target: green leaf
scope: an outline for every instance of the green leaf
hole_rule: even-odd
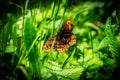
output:
[[[71,55],[69,55],[65,61],[62,66],[62,68],[64,68],[68,62],[72,59],[75,53],[75,50],[77,49],[74,49]]]
[[[108,42],[106,38],[106,36],[100,43],[98,47],[98,51],[99,50],[108,46]]]
[[[24,38],[25,46],[27,51],[26,52],[25,58],[23,59],[27,59],[27,57],[30,63],[29,64],[30,69],[31,68],[33,72],[36,76],[38,78],[40,78],[39,74],[40,76],[40,64],[41,66],[38,52],[38,48],[36,44],[35,43],[37,38],[36,35],[36,31],[34,25],[33,26],[34,20],[31,19],[31,17],[27,17],[29,18],[26,18],[24,29]]]
[[[112,56],[116,61],[117,65],[120,66],[120,46],[118,42],[114,36],[113,34],[114,34],[111,24],[111,18],[109,17],[106,22],[106,26],[105,30],[106,34],[106,38],[108,42],[110,50],[112,54]]]

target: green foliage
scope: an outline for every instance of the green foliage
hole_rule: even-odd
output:
[[[8,14],[7,20],[8,20],[3,29],[1,30],[0,35],[0,64],[1,62],[0,69],[1,67],[0,74],[0,79],[11,80],[9,79],[16,80],[42,80],[40,79],[46,80],[50,79],[51,80],[87,80],[87,79],[98,80],[104,79],[105,80],[110,79],[113,73],[112,72],[117,69],[116,68],[120,70],[119,68],[120,64],[120,49],[120,42],[119,37],[120,39],[119,30],[119,19],[115,18],[118,20],[112,25],[111,20],[111,18],[107,18],[106,23],[100,21],[103,21],[101,17],[106,11],[104,11],[105,3],[103,2],[97,1],[91,2],[93,1],[85,1],[87,2],[82,1],[74,0],[76,1],[70,0],[71,1],[65,0],[51,0],[47,2],[43,1],[45,0],[39,1],[31,1],[27,0],[24,4],[25,4],[21,9],[22,15],[18,17],[17,17],[13,14]],[[65,21],[69,19],[72,19],[73,23],[73,29],[72,33],[76,35],[77,39],[76,45],[70,46],[69,50],[63,53],[60,53],[56,51],[45,52],[43,49],[44,43],[51,37],[57,34],[59,31],[64,22]],[[38,3],[36,5],[31,3],[36,3],[34,2]],[[54,39],[53,44],[53,46],[55,41]],[[16,4],[14,3],[17,6]]]
[[[29,64],[31,69],[35,75],[39,78],[40,72],[40,61],[38,52],[38,48],[34,41],[36,37],[36,32],[34,27],[33,24],[34,20],[33,22],[31,18],[26,18],[24,29],[24,40],[25,44],[26,52],[25,58],[28,57],[30,64]]]
[[[119,43],[114,36],[114,34],[111,24],[111,18],[108,18],[106,22],[106,30],[105,28],[106,33],[106,37],[108,42],[109,48],[112,54],[112,57],[115,59],[117,66],[120,66],[119,60],[120,62],[120,55],[119,57],[120,52],[119,54],[120,50],[120,46]]]

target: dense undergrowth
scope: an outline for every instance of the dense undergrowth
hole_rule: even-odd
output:
[[[105,18],[101,17],[107,12],[104,10],[105,6],[105,2],[95,1],[94,2],[90,1],[82,1],[76,2],[79,0],[73,1],[56,0],[47,2],[41,1],[36,2],[36,4],[32,6],[33,1],[26,0],[24,4],[20,5],[16,4],[12,2],[10,3],[20,8],[20,13],[6,13],[5,23],[1,19],[0,46],[0,79],[3,80],[49,80],[84,80],[88,79],[97,80],[112,80],[114,76],[116,80],[120,80],[119,75],[116,74],[120,72],[120,44],[119,18],[120,14],[119,12],[118,15],[116,10],[116,14],[114,17],[110,17],[108,14]],[[69,50],[63,53],[60,53],[56,51],[44,52],[43,47],[44,43],[51,37],[57,34],[64,22],[69,19],[72,19],[73,23],[73,29],[72,33],[76,35],[77,39],[76,44],[70,47]]]

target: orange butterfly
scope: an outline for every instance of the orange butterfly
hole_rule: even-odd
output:
[[[71,32],[73,28],[72,27],[72,20],[68,19],[70,20],[68,20],[65,22],[60,30],[60,32],[55,36],[54,36],[48,40],[45,44],[43,48],[45,49],[43,50],[49,52],[50,50],[56,50],[59,52],[64,52],[68,50],[70,46],[71,46],[76,43],[76,36],[72,33]],[[51,48],[51,47],[53,43],[53,42],[55,38],[55,42],[52,48],[52,49]]]

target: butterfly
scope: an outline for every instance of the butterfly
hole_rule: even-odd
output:
[[[72,20],[70,19],[66,21],[62,26],[59,33],[56,33],[58,34],[52,37],[47,41],[46,42],[43,47],[44,51],[50,52],[48,51],[52,50],[57,50],[59,52],[64,52],[68,50],[70,46],[74,45],[76,42],[76,36],[71,32],[73,28],[72,24]],[[52,45],[52,43],[53,44],[53,48]],[[55,42],[53,41],[55,40]],[[54,45],[53,43],[54,42]]]

